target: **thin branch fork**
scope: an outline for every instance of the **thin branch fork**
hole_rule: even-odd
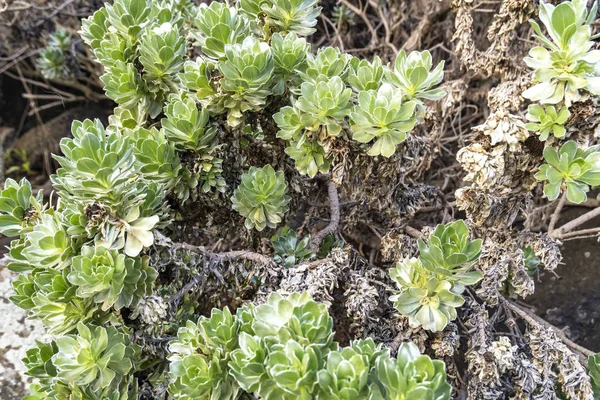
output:
[[[530,311],[511,301],[502,298],[501,300],[503,304],[515,313],[531,326],[541,326],[547,329],[554,331],[558,338],[578,356],[581,363],[586,369],[588,365],[587,358],[596,353],[572,341],[565,335],[564,331],[556,327]]]
[[[590,211],[556,229],[551,231],[549,230],[550,235],[554,238],[559,239],[564,238],[565,234],[580,226],[598,216],[600,216],[600,206]]]
[[[339,227],[341,218],[339,198],[336,185],[333,181],[329,180],[327,183],[328,194],[330,203],[330,213],[331,211],[330,223],[323,229],[314,235],[311,242],[311,248],[314,252],[318,251],[321,243],[327,235],[335,233]]]
[[[155,231],[154,233],[157,239],[157,244],[166,246],[173,250],[183,249],[206,257],[218,261],[230,261],[240,259],[254,262],[266,265],[273,265],[274,261],[269,257],[259,253],[244,250],[238,251],[232,251],[220,253],[207,250],[202,246],[196,246],[186,243],[173,242],[173,241],[159,232]]]

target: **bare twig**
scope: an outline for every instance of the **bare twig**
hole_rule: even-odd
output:
[[[571,231],[581,225],[587,222],[600,215],[600,207],[598,207],[565,224],[559,228],[555,230],[550,232],[550,236],[554,238],[559,238],[566,233]]]
[[[590,237],[597,236],[600,232],[600,227],[595,228],[585,229],[584,229],[557,235],[556,238],[559,239],[580,239],[586,237]]]
[[[398,50],[396,46],[391,42],[391,36],[392,32],[390,28],[388,18],[384,14],[382,6],[375,0],[369,0],[369,5],[374,8],[377,12],[384,27],[385,33],[385,44],[394,52],[394,56],[398,54]]]
[[[363,21],[367,27],[371,35],[370,46],[372,47],[376,45],[378,41],[377,33],[367,16],[365,12],[354,5],[347,0],[341,0],[341,4],[345,6],[351,11],[360,17]]]
[[[565,191],[560,199],[554,212],[552,215],[548,228],[548,232],[552,232],[560,216],[560,214],[565,204],[566,200],[566,191]]]
[[[594,352],[568,339],[563,331],[543,319],[530,311],[511,301],[502,298],[502,302],[531,326],[541,326],[547,329],[553,330],[559,339],[561,339],[565,344],[568,347],[579,356],[581,364],[587,368],[587,357],[594,354]]]
[[[69,5],[73,3],[75,0],[66,0],[59,6],[55,8],[53,12],[43,19],[37,22],[36,26],[38,27],[42,25],[46,20],[50,20],[51,19],[59,13],[65,8]]]
[[[311,243],[311,248],[314,252],[318,251],[321,243],[327,235],[335,233],[339,227],[341,217],[340,216],[340,210],[339,199],[337,189],[333,181],[329,180],[327,183],[328,193],[330,204],[330,209],[331,213],[330,222],[324,229],[316,233],[313,237]]]
[[[575,203],[568,201],[566,203],[567,206],[577,207],[594,208],[595,208],[600,206],[600,201],[596,199],[589,199],[581,203]]]
[[[39,124],[42,135],[44,145],[48,143],[49,133],[43,120],[40,114],[36,103],[34,98],[29,100],[32,110]],[[21,80],[22,85],[29,96],[32,96],[32,92],[28,84],[24,80],[24,76],[21,68],[17,63],[16,68],[17,72]],[[51,173],[51,164],[49,151],[46,149],[43,154],[45,172],[46,172],[49,177]]]
[[[229,261],[239,259],[260,263],[266,265],[271,265],[275,262],[269,257],[259,253],[244,250],[238,251],[232,251],[220,253],[211,251],[206,249],[202,246],[196,246],[186,243],[173,242],[173,241],[160,233],[156,231],[154,233],[157,238],[157,244],[167,246],[173,250],[183,249],[194,253],[199,254],[216,261]]]

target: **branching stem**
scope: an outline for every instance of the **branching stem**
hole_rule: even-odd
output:
[[[259,253],[244,250],[224,252],[222,253],[214,252],[207,250],[202,246],[196,246],[186,243],[173,242],[173,241],[160,233],[156,231],[154,233],[158,240],[158,243],[169,247],[173,250],[183,249],[218,261],[229,261],[237,259],[247,260],[266,265],[271,265],[275,262],[269,257]]]
[[[548,228],[548,232],[552,232],[557,223],[560,216],[560,214],[565,204],[566,200],[566,191],[565,191],[560,199],[554,212],[552,215]]]
[[[580,361],[583,366],[587,368],[587,357],[594,354],[592,351],[568,339],[563,331],[543,319],[530,311],[509,300],[502,299],[503,303],[531,326],[541,326],[547,329],[550,329],[554,331],[558,338],[562,340],[566,346],[579,356]]]
[[[341,218],[340,209],[339,198],[336,185],[333,181],[329,180],[327,183],[328,194],[330,203],[330,211],[331,213],[330,222],[325,228],[314,235],[311,242],[311,248],[315,253],[318,252],[321,243],[327,235],[335,233],[338,230]]]
[[[587,222],[600,215],[600,207],[598,207],[565,224],[559,228],[552,231],[549,230],[550,234],[553,238],[560,238],[566,233],[571,231],[581,225]]]

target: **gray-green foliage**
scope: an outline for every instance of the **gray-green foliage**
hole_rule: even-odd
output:
[[[589,371],[588,373],[591,379],[592,387],[595,397],[600,396],[600,354],[594,354],[590,356],[589,355],[588,360]]]
[[[311,257],[313,251],[309,248],[310,240],[310,234],[301,239],[297,235],[295,231],[286,226],[282,230],[279,234],[273,236],[271,239],[272,244],[276,254],[274,258],[275,262],[282,262],[287,267],[294,266],[303,260]]]
[[[40,190],[34,197],[31,185],[25,178],[18,182],[8,178],[5,182],[5,188],[0,193],[0,233],[8,237],[14,237],[36,225],[42,217],[45,211],[45,206],[43,203],[43,194]]]
[[[331,163],[330,149],[332,140],[354,140],[360,143],[374,142],[369,154],[390,156],[421,117],[425,100],[439,100],[446,93],[438,87],[443,77],[443,62],[434,68],[431,55],[427,52],[399,53],[393,69],[386,66],[376,56],[372,62],[352,57],[333,47],[321,48],[314,55],[304,37],[313,33],[320,10],[315,0],[245,0],[233,5],[216,2],[199,6],[196,12],[174,10],[163,0],[148,8],[145,0],[119,0],[113,5],[100,10],[83,23],[82,36],[105,67],[107,73],[102,77],[107,94],[124,109],[140,109],[143,115],[157,116],[164,106],[167,116],[162,125],[177,125],[181,119],[172,111],[186,101],[188,111],[183,115],[192,116],[193,99],[203,107],[197,111],[203,118],[227,115],[227,130],[240,128],[250,113],[263,111],[272,100],[281,104],[281,116],[276,112],[275,120],[281,131],[277,136],[288,142],[286,151],[295,162],[299,172],[310,176],[329,171]],[[393,106],[396,111],[369,121],[350,121],[352,108],[363,109],[359,99],[369,96],[363,92],[376,91],[385,81],[395,88],[380,93],[375,108]],[[215,167],[211,174],[216,185],[202,183],[201,188],[224,187],[219,179],[219,159],[201,152],[198,163]],[[186,35],[200,51],[200,56],[193,60],[188,59],[184,39]],[[179,172],[192,185],[197,177],[189,180],[189,168]],[[182,134],[195,141],[195,132],[187,130]],[[187,98],[182,92],[193,95]]]
[[[374,343],[372,339],[354,341],[350,346],[342,348],[333,340],[333,322],[324,304],[317,303],[306,293],[294,293],[287,297],[272,292],[265,304],[242,306],[234,316],[227,310],[213,310],[210,318],[201,317],[197,324],[190,322],[179,330],[177,340],[171,343],[172,352],[170,370],[174,380],[168,391],[175,398],[234,399],[241,390],[267,400],[317,399],[338,400],[370,399],[377,400],[397,398],[450,399],[451,386],[447,383],[444,363],[420,354],[413,342],[400,345],[397,358],[391,357],[389,351]]]
[[[392,70],[379,59],[361,60],[330,46],[312,52],[308,36],[314,32],[321,9],[315,0],[242,0],[229,4],[215,1],[200,5],[188,0],[113,0],[82,21],[81,37],[105,71],[100,78],[107,96],[117,104],[107,127],[97,120],[74,121],[71,136],[60,141],[59,169],[50,177],[56,193],[47,204],[41,192],[36,195],[28,181],[6,180],[0,199],[0,233],[14,237],[8,250],[9,268],[19,273],[11,300],[58,337],[28,354],[30,374],[40,382],[35,388],[38,398],[120,400],[137,397],[137,371],[159,368],[131,342],[129,326],[148,296],[159,297],[152,287],[163,271],[149,262],[157,232],[179,217],[187,206],[210,198],[231,199],[232,208],[244,216],[246,228],[274,228],[283,221],[290,199],[283,171],[249,165],[242,152],[249,132],[259,132],[251,140],[282,141],[299,174],[311,176],[328,172],[336,159],[331,149],[352,145],[368,154],[390,156],[421,119],[425,99],[441,99],[441,65],[433,69],[429,53],[400,54]],[[243,308],[234,317],[225,310],[181,328],[178,341],[171,346],[170,390],[176,398],[233,398],[241,387],[273,399],[319,396],[348,396],[355,392],[343,391],[346,384],[360,393],[387,393],[383,382],[373,389],[376,357],[365,356],[360,349],[370,349],[369,343],[338,352],[333,337],[332,320],[324,306],[299,293],[288,298],[273,296],[266,305]],[[75,42],[61,30],[51,36],[38,64],[49,78],[66,77]],[[288,230],[273,242],[281,262],[290,266],[310,257],[309,236],[301,239]],[[346,359],[366,369],[357,374],[345,374]],[[195,311],[188,308],[176,315],[192,317]],[[377,357],[390,357],[381,348]],[[284,170],[296,180],[296,171]]]
[[[566,190],[567,199],[575,203],[580,203],[586,200],[590,187],[600,186],[600,146],[591,146],[584,150],[578,147],[576,142],[572,141],[568,141],[560,147],[558,151],[551,147],[544,148],[544,157],[545,163],[540,167],[540,171],[535,175],[537,179],[544,182],[544,193],[550,200],[554,200],[559,197],[562,192]]]
[[[533,85],[522,94],[525,98],[541,103],[530,105],[526,116],[530,123],[526,125],[528,129],[538,133],[540,140],[545,141],[552,136],[556,139],[543,150],[544,161],[535,177],[544,183],[544,195],[551,200],[556,200],[565,190],[568,201],[579,203],[585,201],[590,188],[600,185],[599,175],[600,169],[598,146],[588,146],[572,141],[560,141],[568,135],[565,126],[571,115],[569,108],[574,103],[584,101],[590,96],[600,96],[600,50],[593,49],[595,36],[592,36],[592,26],[597,14],[597,2],[588,10],[586,0],[571,0],[555,5],[540,1],[539,18],[545,28],[546,35],[536,20],[529,20],[535,32],[534,36],[541,45],[531,49],[528,57],[523,60],[533,70],[532,81]]]
[[[50,34],[48,40],[48,44],[45,48],[41,49],[37,60],[37,64],[43,76],[48,79],[52,79],[67,78],[71,74],[67,65],[68,52],[71,46],[72,38],[70,34],[64,29],[57,29],[54,33]]]
[[[249,171],[242,176],[241,183],[236,189],[231,199],[233,204],[233,208],[241,214],[245,219],[245,225],[247,229],[255,228],[261,232],[265,227],[274,228],[281,222],[283,215],[288,209],[288,204],[291,198],[285,194],[287,186],[283,172],[276,172],[269,164],[262,168],[251,167]]]
[[[464,221],[459,220],[452,223],[438,225],[426,242],[418,240],[420,254],[418,258],[404,259],[397,263],[395,268],[390,269],[390,275],[397,285],[399,290],[389,299],[394,302],[394,307],[404,315],[408,316],[411,326],[422,326],[426,329],[434,332],[443,330],[449,322],[455,319],[457,315],[456,309],[464,303],[464,299],[461,295],[467,286],[477,283],[483,276],[478,270],[471,271],[473,267],[472,263],[480,254],[482,240],[469,240],[469,231]]]
[[[586,0],[564,1],[557,6],[541,1],[539,11],[539,17],[546,29],[547,37],[535,20],[530,21],[535,33],[535,37],[541,45],[531,49],[528,57],[523,60],[534,72],[532,81],[535,85],[524,92],[523,96],[534,101],[538,101],[543,104],[555,104],[563,102],[568,108],[573,102],[580,101],[586,92],[596,95],[600,95],[600,79],[597,66],[600,61],[600,50],[592,50],[593,40],[590,26],[596,17],[597,2],[588,13]]]
[[[77,334],[59,336],[55,340],[48,343],[38,342],[36,347],[28,350],[24,363],[28,370],[28,374],[39,379],[38,393],[47,398],[118,399],[129,394],[130,385],[127,375],[136,369],[135,362],[140,353],[140,348],[131,342],[130,334],[122,329],[113,327],[91,326],[80,323],[77,326]]]
[[[540,140],[545,141],[552,135],[557,138],[563,138],[566,134],[566,130],[564,126],[570,116],[570,113],[567,107],[563,107],[558,110],[553,106],[547,106],[544,108],[536,103],[528,107],[528,112],[526,116],[530,123],[526,124],[527,129],[531,131],[538,132]]]

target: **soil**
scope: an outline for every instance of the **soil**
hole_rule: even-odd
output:
[[[565,241],[561,247],[563,258],[563,263],[556,271],[558,276],[541,270],[534,295],[527,299],[527,303],[534,307],[536,313],[557,327],[565,330],[570,339],[595,352],[600,352],[600,285],[600,245],[597,237]],[[575,218],[588,210],[581,208],[572,208],[563,212],[559,225]],[[598,226],[598,221],[592,221],[582,227],[589,228]]]

